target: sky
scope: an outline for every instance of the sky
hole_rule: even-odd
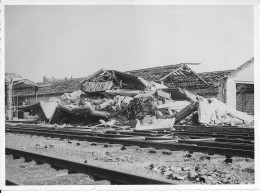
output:
[[[59,78],[71,77],[76,78],[85,77],[102,68],[124,71],[183,63],[200,63],[200,66],[190,66],[197,72],[202,72],[234,69],[246,62],[254,56],[254,5],[132,5],[5,5],[5,71],[19,74],[23,77],[35,82],[42,82],[43,76]]]

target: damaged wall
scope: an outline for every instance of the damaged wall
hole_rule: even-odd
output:
[[[237,84],[254,84],[254,58],[251,59],[239,67],[235,70],[229,75],[221,81],[222,87],[220,88],[220,92],[222,93],[219,93],[218,98],[221,99],[222,97],[222,101],[226,103],[227,105],[233,109],[237,109],[237,92],[238,92],[237,88]]]

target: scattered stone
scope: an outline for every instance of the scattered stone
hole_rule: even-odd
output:
[[[231,158],[227,158],[223,161],[226,163],[232,163],[232,159]]]
[[[199,175],[195,172],[190,172],[192,171],[188,172],[188,176],[186,177],[190,180],[192,180],[197,179],[195,178]]]
[[[85,159],[84,163],[88,163],[87,159],[86,161]]]
[[[206,177],[204,176],[200,176],[199,178],[199,182],[204,183],[206,183]]]
[[[126,147],[124,146],[120,148],[122,149],[120,150],[126,150]]]
[[[214,173],[212,173],[211,177],[216,178],[218,176]]]
[[[181,171],[181,168],[177,167],[179,168],[172,166],[171,167],[170,165],[169,170],[174,171]]]
[[[202,160],[210,160],[210,156],[202,156],[201,155],[200,160],[204,161]]]
[[[49,145],[50,148],[54,148],[54,145]]]
[[[158,172],[162,172],[161,171],[160,167],[155,167],[151,170]]]
[[[78,146],[81,144],[78,142],[75,144]]]
[[[172,171],[167,171],[162,174],[165,176],[170,176],[172,173]]]
[[[222,182],[225,184],[229,184],[230,183],[228,179],[224,179]]]
[[[68,140],[68,144],[69,142],[71,145],[72,142]]]
[[[45,144],[44,148],[48,148],[47,144],[46,146]]]
[[[148,168],[151,169],[152,169],[158,166],[160,164],[150,164]]]
[[[156,154],[157,153],[156,150],[152,150],[148,151],[148,153]]]
[[[192,155],[193,154],[187,153],[185,156],[185,158],[190,158]]]
[[[161,173],[163,173],[168,169],[164,166],[162,166],[161,168],[160,166]]]
[[[209,176],[206,181],[207,184],[217,184],[218,183],[217,180],[216,180],[210,176]]]
[[[108,158],[104,161],[111,162],[115,161],[112,159],[114,158]]]
[[[172,152],[170,151],[163,151],[162,154],[165,155],[172,155]]]
[[[189,167],[181,167],[181,170],[184,171],[190,171],[191,168]]]
[[[252,159],[248,158],[246,158],[245,161],[248,162],[252,162]]]
[[[115,159],[119,161],[124,161],[124,158],[120,156]]]
[[[208,171],[209,170],[203,169],[199,172],[202,174],[206,174]]]
[[[184,180],[185,178],[185,177],[177,175],[172,175],[172,179],[179,180]]]
[[[200,172],[202,169],[200,165],[196,165],[198,166],[195,166],[195,171]]]
[[[211,176],[207,178],[209,181],[212,181],[213,179]]]
[[[104,153],[107,155],[111,155],[111,153],[107,151],[107,152]]]

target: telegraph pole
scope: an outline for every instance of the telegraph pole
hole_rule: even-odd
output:
[[[12,120],[13,118],[13,106],[12,101],[13,103],[12,99],[13,95],[12,90],[13,92],[13,86],[14,78],[20,77],[20,75],[17,75],[13,73],[9,73],[5,75],[5,81],[7,85],[7,93],[6,91],[7,97],[7,116],[8,120]]]

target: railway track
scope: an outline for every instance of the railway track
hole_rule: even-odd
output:
[[[38,128],[26,127],[6,127],[6,132],[34,135],[57,138],[62,138],[74,140],[113,144],[121,144],[127,146],[137,146],[145,148],[164,149],[172,151],[179,151],[200,152],[210,154],[217,154],[224,155],[230,158],[233,156],[254,158],[254,135],[251,131],[247,133],[235,133],[220,131],[191,131],[187,130],[167,131],[127,131],[123,130],[115,131],[96,132],[90,131],[80,131],[77,129],[70,129],[56,130],[52,128],[36,127]],[[191,139],[180,139],[176,140],[173,136],[187,136]]]
[[[122,184],[173,184],[173,182],[169,180],[159,180],[138,175],[131,174],[118,171],[95,166],[83,163],[76,162],[57,158],[20,150],[9,148],[5,148],[6,158],[6,185],[39,185],[48,184],[48,182],[59,184],[63,181],[75,183],[79,181],[79,179],[84,179],[82,184],[87,185],[95,185]],[[20,173],[22,173],[22,177],[17,177],[17,175],[13,170],[20,167]],[[65,168],[68,172],[64,174],[64,170]],[[28,178],[26,182],[26,177]],[[62,171],[62,173],[58,171]]]

